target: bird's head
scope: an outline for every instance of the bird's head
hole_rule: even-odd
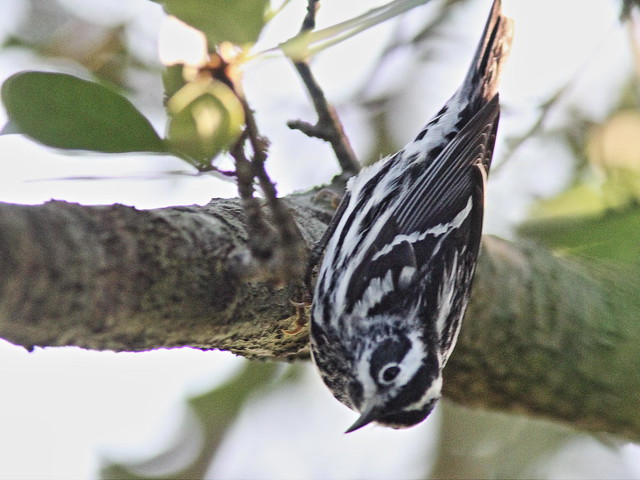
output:
[[[376,340],[363,348],[354,366],[353,378],[348,386],[348,395],[353,405],[360,413],[360,418],[346,431],[349,433],[372,422],[395,428],[404,428],[417,424],[426,418],[433,409],[441,395],[442,379],[440,361],[432,349],[427,348],[424,341],[420,336],[401,332],[394,332]]]

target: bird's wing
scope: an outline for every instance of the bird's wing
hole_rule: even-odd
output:
[[[497,95],[470,120],[416,181],[405,196],[406,200],[398,205],[393,215],[399,233],[409,234],[415,232],[424,232],[439,226],[444,227],[453,222],[457,215],[463,212],[476,187],[484,189],[482,178],[473,171],[479,167],[487,175],[493,150],[499,115],[498,97]],[[474,209],[482,209],[481,201],[479,205],[472,205]]]
[[[467,123],[456,137],[450,142],[403,196],[406,200],[399,205],[361,257],[350,279],[346,295],[348,309],[357,307],[357,302],[363,300],[374,279],[390,288],[376,288],[380,295],[378,299],[367,298],[366,302],[373,308],[368,315],[394,308],[401,310],[406,306],[397,299],[405,294],[402,288],[418,284],[412,281],[414,275],[423,275],[434,258],[439,258],[443,255],[452,256],[455,252],[449,252],[445,242],[452,236],[462,236],[466,238],[463,242],[451,241],[456,245],[465,245],[474,258],[480,241],[482,226],[484,184],[491,157],[499,115],[499,106],[497,95]],[[432,271],[432,280],[436,282],[445,273]],[[406,301],[416,300],[407,296]]]

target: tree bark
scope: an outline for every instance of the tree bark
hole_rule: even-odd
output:
[[[276,288],[265,284],[242,282],[233,261],[247,239],[240,201],[216,199],[207,205],[141,211],[125,206],[82,206],[59,201],[37,206],[0,204],[0,337],[24,347],[71,345],[100,350],[135,351],[186,346],[205,349],[223,349],[250,358],[290,360],[309,358],[307,328],[294,335],[283,333],[294,325],[298,314],[289,300],[301,300],[295,288]],[[591,431],[607,431],[640,441],[640,296],[632,276],[558,257],[535,245],[511,243],[494,237],[485,237],[476,275],[471,303],[455,350],[445,370],[445,395],[460,403],[545,416]],[[332,213],[331,207],[311,191],[285,199],[309,248],[320,238]]]
[[[522,412],[563,421],[585,430],[611,432],[640,441],[640,296],[638,292],[638,275],[592,262],[579,263],[575,260],[557,257],[541,247],[526,243],[515,244],[493,237],[485,237],[479,261],[471,300],[457,346],[445,370],[444,393],[450,398],[466,405]]]
[[[141,211],[120,205],[106,206],[84,206],[56,201],[37,206],[0,204],[0,336],[24,347],[73,345],[95,350],[135,351],[186,346],[205,349],[224,349],[251,358],[270,358],[286,360],[308,356],[306,335],[289,335],[282,333],[296,322],[296,310],[289,300],[299,300],[297,292],[289,288],[280,289],[261,283],[241,282],[233,261],[247,240],[240,200],[215,199],[205,206],[190,206]],[[305,242],[310,246],[321,236],[331,215],[331,210],[311,194],[291,196],[286,203],[292,210]]]

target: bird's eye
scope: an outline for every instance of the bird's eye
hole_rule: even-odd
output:
[[[382,368],[378,376],[379,382],[382,384],[388,384],[394,381],[400,372],[400,368],[398,364],[394,363],[390,363]]]

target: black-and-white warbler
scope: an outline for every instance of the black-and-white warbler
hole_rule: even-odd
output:
[[[500,0],[495,0],[481,39],[464,82],[440,111],[404,149],[364,170],[351,180],[331,227],[315,290],[311,322],[312,355],[325,383],[338,400],[360,413],[360,417],[346,432],[350,432],[372,422],[397,428],[415,425],[427,417],[441,395],[442,370],[455,345],[468,300],[481,237],[485,183],[489,171],[499,116],[497,80],[511,40],[511,21],[502,15]]]

